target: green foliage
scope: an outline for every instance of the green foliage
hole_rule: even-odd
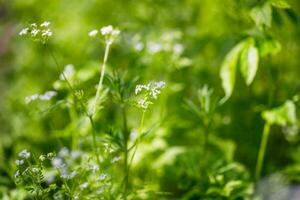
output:
[[[85,200],[100,199],[187,199],[222,200],[274,199],[278,197],[286,197],[289,186],[300,182],[299,131],[299,117],[296,112],[299,106],[299,59],[299,0],[274,0],[252,1],[219,0],[159,1],[148,0],[138,1],[109,0],[69,1],[11,0],[0,2],[0,138],[0,199],[81,199]]]
[[[296,107],[292,100],[287,100],[284,104],[278,107],[271,110],[264,111],[262,114],[263,119],[264,119],[268,124],[273,125],[285,126],[295,124],[297,119],[296,116]]]

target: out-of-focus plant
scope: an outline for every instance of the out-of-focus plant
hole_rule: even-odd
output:
[[[296,114],[296,107],[293,101],[289,100],[288,99],[285,103],[278,107],[270,110],[267,110],[262,113],[262,117],[265,121],[261,142],[257,159],[257,161],[255,175],[257,181],[260,178],[261,172],[263,165],[265,153],[270,132],[270,129],[272,125],[277,125],[283,127],[296,126],[297,121]]]

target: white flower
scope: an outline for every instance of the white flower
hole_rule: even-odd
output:
[[[120,158],[122,157],[116,156],[118,157],[113,157],[111,160],[111,162],[112,164],[117,162],[122,159]]]
[[[89,183],[88,185],[88,182],[85,182],[83,183],[78,187],[82,190],[88,187]]]
[[[42,33],[42,37],[51,37],[52,35],[52,33],[50,29],[46,29],[48,30],[43,30]]]
[[[42,100],[49,100],[53,97],[57,95],[57,92],[55,91],[48,91],[44,94],[39,96],[39,99]]]
[[[59,157],[65,157],[69,155],[69,149],[66,147],[62,147],[64,148],[61,148],[58,154]]]
[[[91,37],[95,37],[98,33],[98,30],[94,29],[95,30],[90,31],[88,35]]]
[[[71,179],[75,177],[78,173],[75,171],[74,171],[69,174],[63,174],[62,173],[61,178],[66,179]]]
[[[144,48],[144,44],[141,42],[139,42],[135,44],[134,49],[137,51],[142,51]]]
[[[27,149],[22,150],[19,154],[18,154],[20,158],[26,159],[30,157],[30,152],[27,151]]]
[[[165,83],[164,81],[160,81],[158,82],[151,82],[145,85],[137,85],[135,89],[135,94],[137,95],[140,93],[142,93],[142,98],[138,99],[137,101],[137,105],[138,107],[144,109],[142,110],[147,110],[150,105],[153,104],[153,100],[157,99],[158,95],[161,93],[161,89],[165,87]]]
[[[29,96],[25,97],[25,101],[27,105],[28,104],[33,101],[34,101],[39,98],[39,95],[37,94],[36,94]]]
[[[90,168],[90,170],[94,173],[99,170],[99,166],[97,165],[91,165]]]
[[[102,27],[100,30],[101,34],[105,36],[106,35],[110,35],[113,31],[114,30],[112,26],[113,25],[107,25],[109,26]]]
[[[29,30],[29,28],[25,28],[23,29],[19,32],[19,34],[20,36],[27,35]]]
[[[154,54],[160,52],[162,49],[162,45],[158,43],[154,42],[149,42],[147,46],[148,50],[151,54]]]
[[[31,34],[33,37],[37,36],[37,34],[41,31],[38,29],[33,29],[31,32]]]
[[[24,160],[17,160],[15,161],[16,165],[20,165],[24,164]]]
[[[117,29],[114,29],[111,33],[112,36],[118,36],[120,33],[121,32]]]
[[[103,173],[99,176],[98,180],[101,181],[105,181],[103,180],[107,179],[108,175],[109,174]]]
[[[173,48],[175,54],[181,54],[183,52],[184,48],[182,44],[175,44]]]
[[[80,157],[82,153],[82,152],[78,150],[73,150],[75,151],[71,151],[71,157],[72,159],[76,159]]]
[[[56,168],[59,168],[63,167],[64,164],[62,159],[58,157],[56,157],[51,161],[52,165]]]
[[[44,22],[41,24],[40,23],[40,27],[48,27],[50,24],[50,22],[46,21]]]

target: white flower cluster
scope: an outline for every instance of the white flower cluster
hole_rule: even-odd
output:
[[[59,172],[62,179],[66,179],[69,180],[74,178],[78,173],[77,171],[70,171],[69,167],[82,155],[82,152],[77,150],[71,151],[66,147],[63,147],[58,153],[58,155],[51,160],[51,162],[52,166],[56,168]]]
[[[27,149],[25,149],[21,151],[18,155],[20,159],[18,159],[15,161],[16,165],[23,165],[25,161],[23,161],[31,157],[29,156],[31,155],[30,152],[27,151]]]
[[[151,104],[153,104],[153,100],[156,100],[161,92],[161,91],[165,86],[166,85],[164,81],[161,81],[157,82],[151,82],[145,85],[137,85],[135,89],[135,93],[136,95],[143,94],[141,98],[137,100],[137,105],[145,111],[148,109]]]
[[[27,36],[36,41],[39,41],[43,43],[47,43],[45,42],[52,36],[52,32],[49,28],[50,24],[50,22],[46,21],[38,25],[35,23],[29,25],[29,27],[23,28],[19,33],[20,36]]]
[[[43,94],[36,94],[29,96],[25,97],[25,102],[28,104],[32,102],[33,101],[38,100],[47,101],[51,99],[53,97],[57,95],[57,92],[55,91],[48,91]]]
[[[103,27],[99,30],[93,29],[95,30],[90,31],[88,35],[91,37],[94,37],[100,33],[105,37],[107,43],[111,44],[114,40],[120,33],[120,30],[119,30],[115,28],[111,25],[109,25],[104,27]]]

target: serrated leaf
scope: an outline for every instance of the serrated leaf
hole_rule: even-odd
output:
[[[282,0],[269,0],[270,4],[275,7],[282,9],[286,9],[290,8],[290,5],[286,2],[288,1]]]
[[[237,66],[238,64],[238,60],[241,52],[246,42],[242,41],[233,48],[226,56],[222,64],[220,72],[220,77],[222,81],[222,86],[224,90],[225,94],[225,96],[221,101],[221,103],[224,103],[231,95],[233,91],[235,83]]]
[[[240,69],[242,74],[245,81],[248,86],[252,83],[257,71],[259,60],[259,53],[257,48],[255,47],[254,40],[251,38],[248,43],[245,47],[241,54],[240,62],[241,66]]]
[[[253,8],[250,13],[251,18],[253,19],[257,27],[258,26],[260,28],[265,27],[263,26],[270,27],[271,27],[272,17],[272,9],[269,3],[267,2],[262,5],[263,6],[258,6]]]
[[[283,126],[294,124],[296,123],[296,107],[293,101],[289,100],[288,99],[285,103],[278,107],[270,110],[264,111],[262,114],[263,119],[268,123],[272,125],[276,125]]]

